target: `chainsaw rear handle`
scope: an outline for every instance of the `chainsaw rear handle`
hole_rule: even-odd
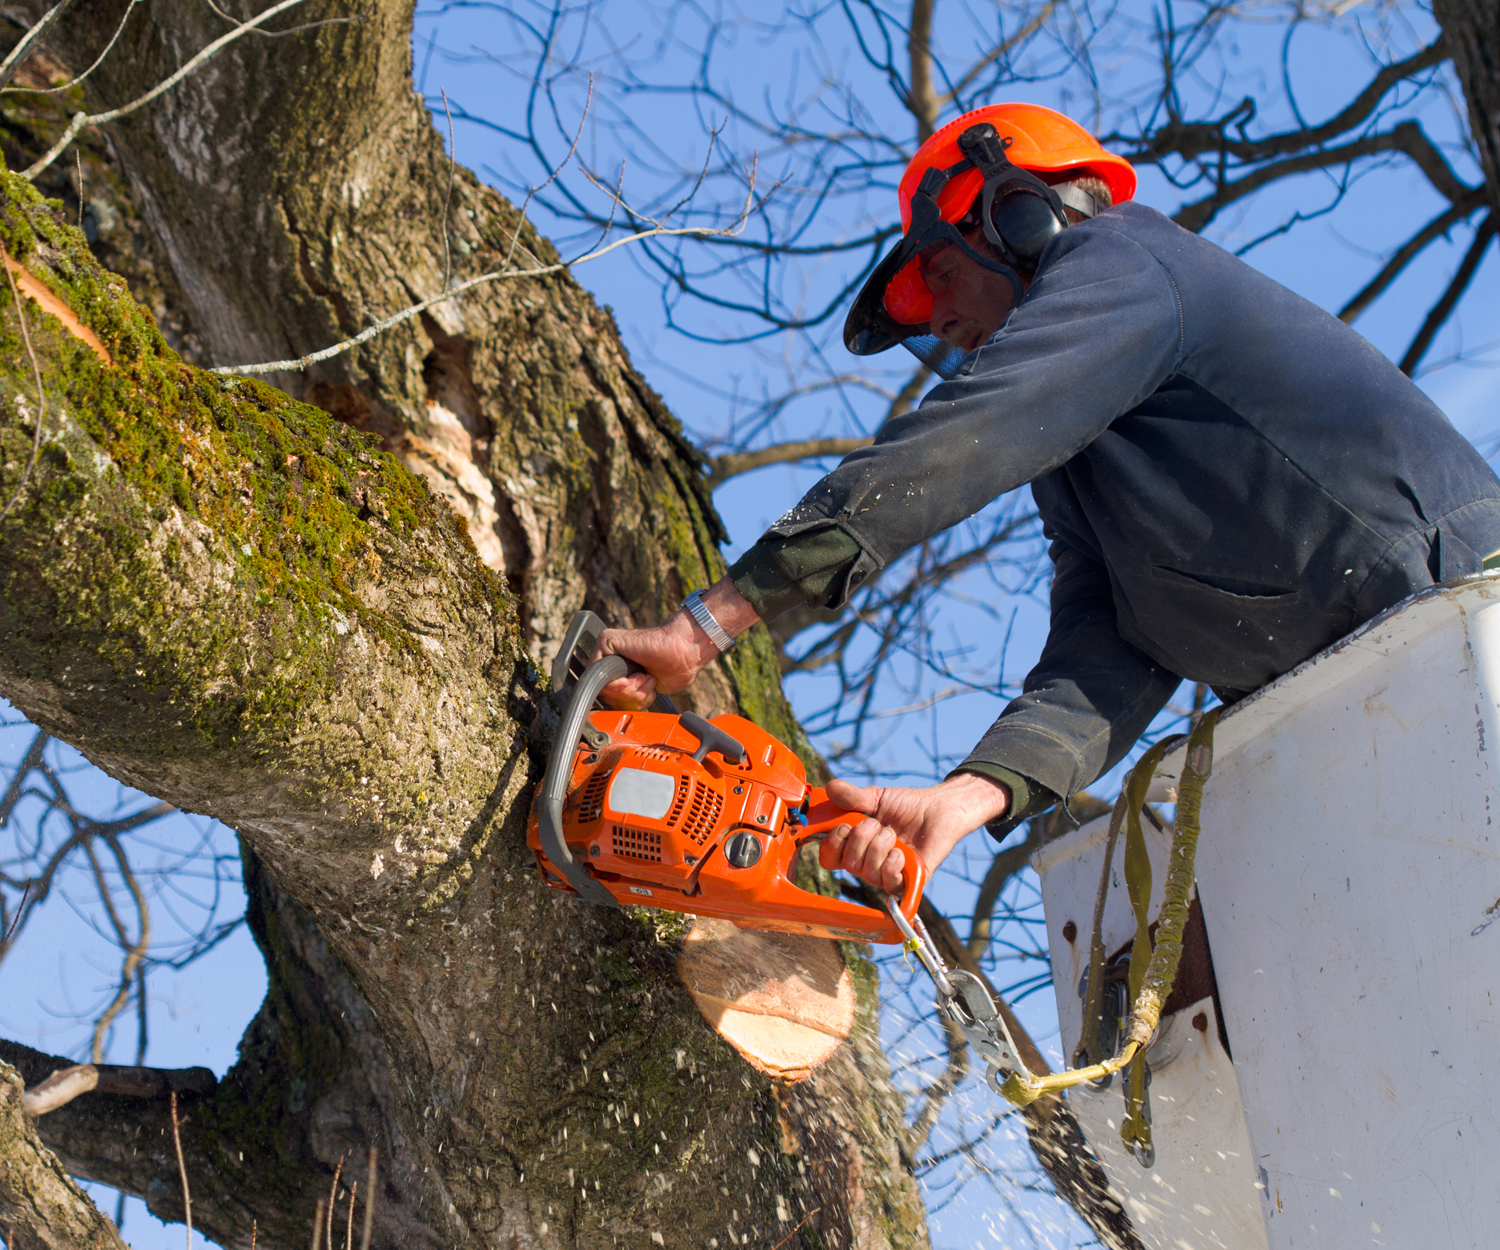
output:
[[[895,848],[903,857],[903,883],[899,907],[904,917],[910,922],[916,915],[927,880],[928,872],[924,861],[914,846],[898,837]],[[835,808],[825,800],[821,803],[816,803],[812,806],[807,824],[798,839],[799,846],[808,841],[820,841],[841,825],[850,827],[867,817],[865,813]],[[823,792],[815,790],[815,795]]]
[[[562,823],[563,806],[572,772],[573,758],[585,722],[596,698],[605,685],[628,674],[628,663],[620,656],[606,656],[587,667],[574,686],[558,725],[542,786],[538,811],[538,830],[541,846],[551,864],[557,868],[581,897],[588,901],[616,908],[620,905],[607,889],[575,860],[564,839]]]

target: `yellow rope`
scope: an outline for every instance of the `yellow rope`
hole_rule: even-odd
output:
[[[1153,1037],[1180,961],[1200,825],[1203,788],[1211,766],[1213,731],[1221,709],[1216,708],[1204,715],[1189,737],[1179,791],[1174,834],[1154,950],[1147,961],[1140,951],[1150,949],[1149,929],[1144,918],[1150,891],[1150,863],[1146,864],[1143,890],[1131,877],[1131,840],[1138,838],[1143,852],[1145,839],[1140,827],[1140,808],[1166,744],[1151,748],[1131,772],[1122,798],[1127,804],[1127,881],[1138,922],[1130,983],[1133,1003],[1121,1051],[1100,1063],[1039,1077],[1024,1070],[1011,1073],[1000,1091],[1013,1105],[1026,1106],[1045,1094],[1070,1088],[1120,1072]],[[1138,1101],[1128,1102],[1131,1114],[1121,1132],[1129,1146],[1145,1126],[1138,1121]],[[1144,1068],[1139,1074],[1141,1102],[1144,1094]],[[1124,1137],[1129,1129],[1136,1137]]]

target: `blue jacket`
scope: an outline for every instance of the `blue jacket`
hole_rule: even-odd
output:
[[[827,603],[838,607],[854,588],[901,553],[1029,481],[1055,561],[1050,634],[1039,663],[966,762],[1009,769],[1064,796],[1081,789],[1125,754],[1183,678],[1206,683],[1229,702],[1273,679],[1412,593],[1437,581],[1479,571],[1483,559],[1500,549],[1500,482],[1481,457],[1410,380],[1350,327],[1149,208],[1129,202],[1063,231],[1047,249],[1028,294],[959,376],[936,387],[915,411],[887,423],[872,445],[849,456],[771,529],[765,541],[838,528],[860,548]]]

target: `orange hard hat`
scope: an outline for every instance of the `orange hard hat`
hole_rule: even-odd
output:
[[[1043,106],[1024,103],[1007,103],[987,106],[968,112],[941,128],[922,144],[906,169],[897,188],[903,231],[911,226],[911,201],[928,170],[946,171],[965,160],[958,138],[972,127],[987,122],[994,126],[1012,164],[1052,182],[1047,176],[1068,173],[1098,177],[1108,188],[1115,205],[1133,198],[1138,181],[1130,162],[1105,150],[1092,134],[1064,114]],[[914,258],[891,277],[884,293],[884,309],[897,324],[916,325],[929,321],[933,301]],[[952,175],[936,199],[943,220],[956,223],[969,213],[984,186],[984,174],[974,166]]]

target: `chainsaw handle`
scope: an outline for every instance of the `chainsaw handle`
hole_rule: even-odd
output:
[[[925,862],[915,847],[898,837],[894,848],[903,855],[903,880],[900,910],[909,922],[915,917],[927,882],[928,872]],[[865,813],[836,808],[824,798],[820,801],[814,801],[808,815],[808,822],[798,841],[820,840],[841,825],[851,826],[867,817]],[[814,789],[812,798],[816,799],[824,792]]]
[[[563,837],[562,814],[575,753],[585,721],[599,692],[612,681],[628,675],[626,660],[618,656],[606,656],[589,666],[580,677],[563,711],[553,741],[538,805],[538,831],[540,843],[548,859],[562,874],[581,897],[589,901],[618,908],[619,904],[605,887],[575,860]]]

